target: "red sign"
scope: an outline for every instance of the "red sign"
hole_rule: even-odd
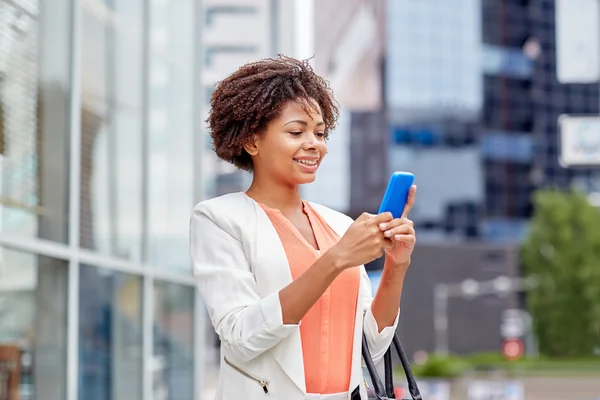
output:
[[[503,341],[502,348],[502,353],[505,359],[510,361],[514,361],[519,359],[523,356],[524,350],[524,346],[523,342],[519,339],[507,339]]]
[[[405,395],[405,389],[401,387],[395,387],[394,390],[394,394],[396,399],[403,399]]]

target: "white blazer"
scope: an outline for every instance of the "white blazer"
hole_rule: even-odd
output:
[[[215,330],[221,340],[221,363],[216,400],[244,400],[275,399],[298,400],[307,398],[299,325],[284,325],[278,292],[293,281],[285,252],[277,233],[268,217],[260,205],[243,193],[233,193],[201,202],[195,206],[191,219],[190,244],[193,269],[199,292],[204,302]],[[360,266],[362,274],[359,289],[359,300],[356,315],[351,376],[348,398],[353,389],[360,385],[362,398],[366,399],[366,389],[363,383],[361,361],[362,333],[364,329],[375,363],[381,360],[393,337],[398,320],[398,315],[393,325],[379,332],[370,307],[372,301],[371,286],[364,266]],[[310,203],[338,235],[342,236],[353,221],[347,216],[323,206]]]

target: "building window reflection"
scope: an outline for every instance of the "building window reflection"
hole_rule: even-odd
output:
[[[7,249],[0,247],[0,393],[4,393],[4,398],[26,400],[62,400],[66,398],[66,367],[67,299],[66,293],[68,269],[65,261]]]
[[[136,261],[141,260],[142,216],[142,150],[143,30],[144,2],[140,0],[115,0],[94,8],[90,2],[83,2],[82,19],[82,68],[81,181],[80,242],[82,247],[95,250],[106,254]]]
[[[150,82],[149,91],[148,140],[149,155],[148,186],[148,249],[147,262],[165,269],[182,271],[190,274],[188,251],[188,235],[189,213],[193,206],[194,156],[193,152],[194,134],[194,86],[189,83],[194,82],[194,0],[178,0],[176,8],[163,0],[151,0],[150,5],[149,31],[150,49],[149,71],[151,76],[162,76]]]
[[[58,194],[67,188],[66,174],[67,136],[69,77],[69,37],[66,29],[69,11],[68,0],[57,0],[53,5],[59,9],[51,18],[40,10],[40,1],[0,0],[0,232],[20,236],[36,236],[55,241],[66,242],[67,238],[66,231],[59,226],[66,226],[67,198]],[[64,177],[54,176],[52,184],[48,173],[50,166],[58,173],[65,172]],[[52,220],[39,221],[43,215],[52,215]],[[50,154],[57,159],[48,159]]]
[[[186,287],[172,283],[159,281],[154,283],[154,313],[153,378],[154,400],[193,400],[194,385],[193,381],[194,327],[194,287]]]
[[[80,381],[79,400],[142,400],[142,291],[141,278],[137,276],[105,270],[83,264],[80,269],[79,358]]]

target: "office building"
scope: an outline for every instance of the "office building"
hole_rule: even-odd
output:
[[[422,241],[483,240],[497,242],[516,242],[524,236],[532,211],[531,196],[535,188],[553,186],[564,188],[574,185],[585,191],[598,190],[597,178],[590,169],[568,170],[558,165],[558,116],[562,114],[598,114],[598,84],[559,84],[556,78],[554,0],[461,1],[460,9],[454,2],[427,0],[420,3],[390,1],[386,87],[390,127],[389,169],[409,169],[416,173],[419,186],[419,204],[415,207],[414,217],[419,223]]]
[[[196,291],[189,264],[188,237],[189,212],[196,201],[194,139],[199,122],[195,110],[199,108],[198,78],[201,70],[198,40],[201,13],[195,0],[179,0],[176,7],[166,0],[80,0],[58,0],[51,2],[24,0],[0,0],[0,331],[0,390],[9,389],[8,398],[56,400],[162,399],[199,399],[202,383],[203,309]]]
[[[486,208],[483,236],[492,240],[504,240],[523,237],[532,211],[531,196],[536,188],[555,187],[566,189],[573,185],[585,191],[590,191],[594,188],[589,185],[593,173],[589,169],[575,170],[562,168],[558,162],[558,119],[561,114],[576,114],[583,115],[598,114],[598,84],[562,84],[557,81],[556,68],[556,41],[554,0],[532,0],[525,1],[484,2],[482,12],[484,24],[483,44],[487,60],[485,82],[485,104],[481,145],[486,177]]]
[[[453,1],[426,0],[417,2],[403,1],[387,1],[387,55],[385,65],[385,95],[389,127],[388,174],[398,169],[415,173],[419,199],[410,214],[417,224],[421,242],[459,240],[478,236],[482,209],[485,197],[484,183],[478,141],[481,114],[484,104],[481,47],[481,0],[460,1],[460,7]]]
[[[558,116],[562,114],[597,115],[600,111],[599,104],[600,88],[598,83],[582,84],[561,84],[556,81],[556,39],[555,2],[548,0],[529,1],[528,10],[532,28],[531,36],[539,41],[541,52],[532,77],[532,90],[535,101],[534,106],[535,121],[534,125],[535,147],[540,150],[535,152],[535,162],[536,168],[535,175],[536,183],[545,186],[555,186],[566,188],[572,185],[586,192],[596,192],[600,190],[599,180],[600,176],[598,168],[566,169],[561,167],[558,163]]]

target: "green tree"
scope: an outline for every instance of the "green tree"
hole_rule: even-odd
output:
[[[600,211],[592,206],[585,195],[578,192],[561,192],[553,190],[542,190],[534,195],[534,212],[528,236],[521,248],[521,257],[526,275],[535,275],[539,277],[539,285],[527,293],[527,306],[533,318],[533,328],[539,342],[540,352],[550,356],[569,356],[590,355],[596,346],[600,344],[599,328],[600,324]]]

